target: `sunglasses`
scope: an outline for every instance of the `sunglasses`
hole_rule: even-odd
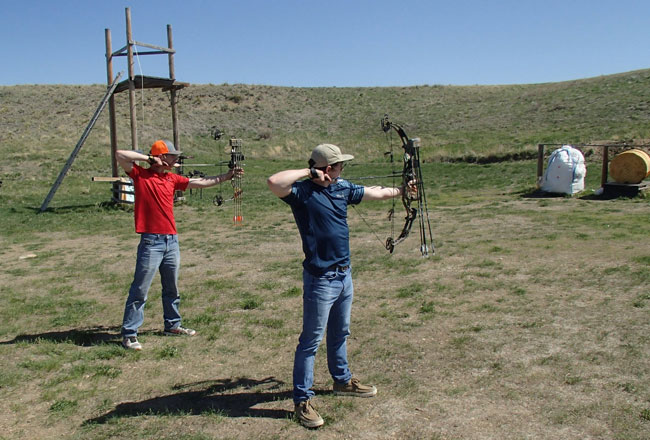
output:
[[[178,155],[163,154],[161,156],[165,162],[166,162],[169,164],[175,163],[178,159]]]

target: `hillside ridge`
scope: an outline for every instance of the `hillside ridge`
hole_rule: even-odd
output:
[[[184,150],[203,152],[215,147],[209,134],[217,126],[229,136],[242,138],[253,155],[270,158],[304,156],[304,152],[320,142],[338,143],[348,151],[371,159],[381,157],[386,144],[379,126],[380,118],[386,113],[396,122],[402,124],[410,136],[422,138],[424,159],[437,160],[467,156],[507,155],[528,151],[539,143],[587,143],[599,141],[629,141],[649,138],[650,101],[646,92],[650,86],[650,69],[554,83],[483,86],[453,86],[429,85],[402,87],[312,87],[308,88],[237,84],[193,84],[180,92],[178,105],[182,146]],[[49,143],[66,149],[75,144],[103,95],[106,85],[32,85],[0,86],[0,143],[10,150],[32,150]],[[138,90],[136,94],[139,141],[141,146],[149,144],[152,139],[171,136],[171,120],[168,94],[157,90]],[[129,106],[127,92],[115,96],[119,144],[130,149]],[[87,142],[101,146],[109,145],[108,112],[104,111]]]

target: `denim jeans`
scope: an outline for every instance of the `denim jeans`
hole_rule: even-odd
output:
[[[134,279],[131,285],[125,307],[122,329],[121,333],[124,337],[137,335],[138,328],[144,323],[144,310],[149,289],[156,272],[160,272],[162,288],[162,296],[164,327],[167,330],[180,326],[181,318],[179,311],[180,298],[178,293],[177,284],[180,261],[180,253],[177,235],[149,234],[143,232],[138,246],[137,257]]]
[[[353,298],[353,286],[350,267],[343,272],[339,271],[329,271],[321,276],[314,276],[305,270],[303,272],[303,327],[295,354],[293,374],[293,399],[295,403],[308,400],[316,394],[311,390],[314,380],[314,361],[317,350],[327,328],[327,357],[329,372],[336,383],[346,383],[353,377],[348,366],[346,341],[349,335],[351,309]]]

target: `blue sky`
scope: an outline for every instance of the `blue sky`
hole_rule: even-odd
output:
[[[93,84],[106,82],[104,29],[111,28],[113,51],[125,46],[125,7],[131,10],[134,40],[165,47],[167,24],[172,24],[177,80],[200,84],[240,83],[303,87],[320,86],[379,86],[505,84],[555,82],[650,68],[650,1],[526,0],[483,1],[473,0],[316,0],[186,0],[182,2],[163,0],[103,1],[95,0],[0,0],[0,85],[29,84]],[[154,76],[168,76],[166,56],[141,56],[135,71]],[[125,57],[116,60],[114,72],[126,69]]]

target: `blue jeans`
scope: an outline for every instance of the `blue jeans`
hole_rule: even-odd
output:
[[[348,366],[346,341],[349,335],[351,309],[353,298],[353,286],[350,267],[345,271],[329,271],[321,276],[314,276],[305,270],[303,272],[303,327],[295,354],[293,374],[293,399],[295,403],[308,400],[316,394],[311,390],[314,380],[314,361],[317,350],[327,328],[327,357],[329,372],[336,383],[346,383],[353,377]]]
[[[178,292],[177,283],[180,264],[180,250],[177,235],[149,234],[143,232],[138,246],[137,257],[134,279],[131,285],[125,307],[122,329],[121,333],[124,337],[137,335],[138,328],[144,323],[144,309],[147,298],[147,294],[157,270],[161,276],[164,327],[166,331],[180,326],[181,318],[179,311],[180,298]]]

